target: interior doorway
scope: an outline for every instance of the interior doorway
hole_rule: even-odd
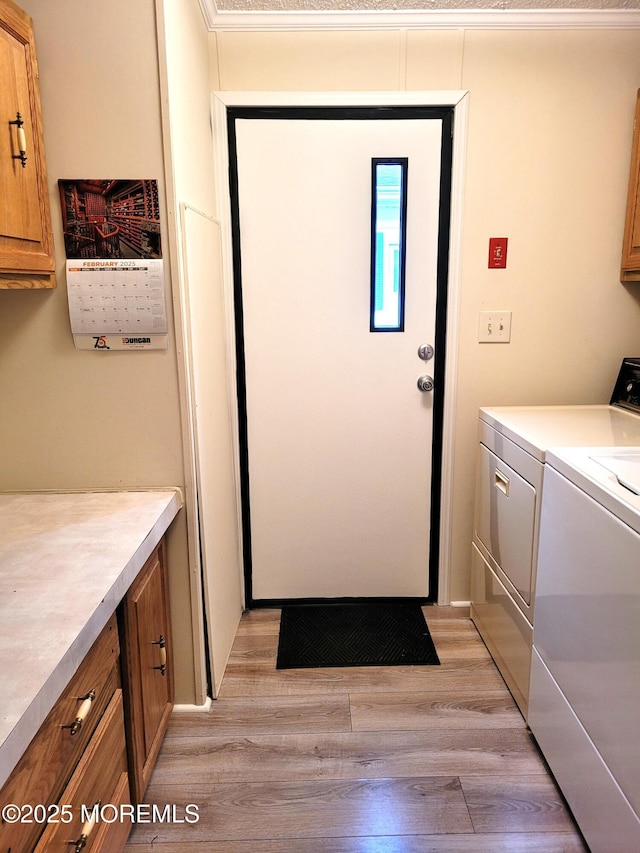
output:
[[[319,535],[315,530],[315,517],[311,514],[301,520],[299,513],[292,524],[289,510],[302,502],[297,498],[295,489],[290,490],[291,478],[284,489],[281,488],[281,475],[287,461],[287,445],[309,432],[309,423],[318,426],[318,412],[326,412],[331,406],[324,403],[316,407],[316,417],[309,417],[309,405],[303,401],[312,401],[315,395],[306,396],[293,392],[290,385],[287,391],[286,384],[293,380],[299,390],[304,385],[313,387],[316,379],[310,372],[309,361],[304,367],[297,355],[306,349],[305,357],[313,347],[309,342],[316,340],[317,328],[306,327],[306,347],[300,345],[301,338],[305,338],[305,324],[308,324],[308,314],[317,314],[311,299],[311,307],[302,319],[302,326],[293,332],[289,339],[284,334],[275,335],[280,342],[278,347],[274,346],[274,338],[265,342],[253,337],[255,318],[266,318],[279,300],[290,307],[295,302],[291,282],[299,281],[300,275],[295,270],[287,274],[288,286],[275,288],[272,283],[264,288],[262,296],[270,294],[279,297],[270,301],[267,295],[268,310],[259,301],[253,305],[253,295],[250,304],[246,304],[247,288],[259,291],[267,277],[259,275],[255,278],[255,269],[264,268],[264,260],[270,254],[250,237],[248,240],[243,236],[242,217],[244,216],[241,194],[246,191],[249,197],[261,196],[261,204],[268,203],[267,214],[269,216],[270,240],[272,246],[282,245],[284,231],[277,232],[277,220],[281,218],[282,209],[273,205],[273,198],[282,195],[274,189],[273,176],[282,175],[282,169],[292,165],[290,156],[278,163],[272,158],[276,152],[282,149],[282,140],[275,142],[270,155],[272,166],[268,171],[264,167],[256,169],[251,181],[256,177],[259,181],[267,174],[267,180],[263,187],[246,181],[253,166],[247,172],[237,156],[245,149],[247,140],[244,130],[238,132],[238,123],[244,123],[246,128],[260,124],[261,129],[287,120],[303,126],[315,121],[328,122],[327,112],[321,117],[321,112],[312,112],[319,105],[309,105],[308,101],[315,97],[300,95],[298,100],[307,101],[305,105],[294,105],[304,111],[294,117],[293,111],[285,115],[281,108],[294,106],[289,103],[296,96],[274,96],[272,93],[260,93],[264,107],[247,109],[249,104],[255,104],[255,95],[226,93],[214,97],[214,116],[218,114],[218,128],[224,122],[226,133],[224,142],[230,147],[225,150],[230,166],[231,182],[219,187],[221,201],[229,206],[229,198],[232,198],[231,209],[237,226],[233,232],[229,223],[229,250],[227,257],[227,275],[234,269],[236,289],[235,291],[237,372],[239,376],[238,397],[239,397],[238,425],[240,430],[239,453],[242,475],[246,604],[256,606],[310,598],[344,598],[345,597],[371,596],[387,597],[392,595],[415,596],[429,600],[442,600],[443,594],[448,595],[447,577],[444,584],[438,583],[442,576],[443,559],[446,559],[449,545],[446,535],[449,520],[447,497],[450,486],[450,459],[451,434],[447,427],[447,410],[452,411],[454,406],[453,385],[449,381],[455,366],[447,356],[456,337],[451,335],[450,320],[452,288],[450,270],[451,250],[453,234],[454,256],[457,254],[458,225],[451,212],[452,187],[455,200],[455,193],[459,192],[459,163],[456,175],[454,119],[457,107],[464,101],[464,93],[440,93],[434,100],[446,101],[443,109],[441,103],[436,108],[424,107],[426,99],[420,97],[420,93],[405,93],[396,99],[401,101],[409,100],[411,104],[390,104],[388,107],[416,106],[418,109],[413,115],[409,111],[402,119],[385,105],[371,109],[368,107],[350,108],[339,117],[334,113],[330,118],[334,124],[349,122],[381,126],[388,120],[388,128],[395,122],[406,124],[409,116],[417,122],[437,124],[439,136],[436,146],[439,153],[435,251],[430,252],[432,258],[435,256],[435,276],[438,283],[438,297],[435,299],[435,325],[431,342],[415,331],[416,341],[411,341],[413,352],[409,358],[407,329],[395,336],[386,332],[377,335],[369,329],[367,316],[367,328],[362,337],[366,339],[365,344],[372,342],[375,348],[403,349],[391,341],[395,340],[406,342],[405,353],[412,379],[394,382],[391,372],[391,387],[411,384],[412,401],[421,401],[413,407],[419,410],[420,416],[428,412],[426,419],[430,424],[423,432],[423,445],[428,447],[430,453],[434,448],[430,482],[433,485],[423,489],[419,504],[418,514],[436,522],[421,529],[424,534],[426,530],[427,546],[413,551],[418,554],[418,563],[422,560],[423,572],[420,580],[393,588],[380,581],[381,575],[365,570],[360,572],[362,582],[360,586],[348,584],[353,581],[353,575],[344,564],[340,564],[335,557],[343,558],[352,551],[351,545],[345,544],[345,529],[352,528],[359,545],[364,545],[363,553],[368,554],[365,565],[370,564],[371,552],[380,550],[378,530],[380,516],[372,512],[369,498],[375,490],[394,512],[400,503],[398,483],[403,481],[401,476],[394,486],[383,471],[382,489],[372,489],[372,480],[369,472],[369,480],[359,489],[353,485],[355,478],[347,477],[338,489],[336,469],[329,471],[327,461],[336,458],[335,446],[320,464],[325,482],[321,488],[308,484],[316,481],[307,480],[308,493],[312,495],[312,505],[319,491],[325,495],[319,502],[333,511],[330,505],[339,506],[337,515],[332,516],[334,521],[344,516],[344,506],[352,506],[352,518],[341,531],[331,521]],[[316,547],[318,542],[329,542],[334,549],[330,559],[331,568],[323,573],[340,581],[332,588],[323,585],[326,580],[316,564],[316,576],[322,583],[314,586],[312,582],[306,585],[283,586],[263,584],[263,579],[275,577],[262,553],[271,549],[277,560],[289,549],[292,529],[298,538],[298,532],[301,528],[307,555],[327,549]],[[269,393],[269,387],[280,386],[275,361],[271,356],[277,349],[280,349],[281,362],[293,366],[293,373],[285,380],[285,391],[279,397],[277,393]],[[358,155],[360,158],[368,159],[367,182],[375,155],[391,156],[403,153],[387,143],[374,140],[375,151],[372,149]],[[344,410],[340,404],[333,407],[339,412],[331,431],[336,436],[350,431],[353,449],[365,435],[362,427],[351,428],[349,415],[349,430],[340,429],[340,416],[345,424]],[[306,463],[314,453],[306,453],[298,447],[288,455],[293,462],[289,466],[294,480],[299,479],[301,468],[306,467]],[[411,286],[410,277],[424,278],[424,273],[415,274],[415,264],[410,258],[407,262],[407,293],[412,308],[416,308],[414,287]],[[434,379],[433,394],[423,394],[417,388],[417,377],[429,369]],[[431,363],[422,363],[416,353],[420,344],[433,342],[435,353]],[[243,221],[247,234],[256,231],[256,223],[265,224],[264,208]],[[293,556],[287,556],[290,565],[302,564],[301,580],[308,581],[309,572],[303,567],[307,560],[300,557],[303,552],[292,550]],[[308,416],[306,425],[303,422],[296,427],[283,429],[283,423],[291,424],[291,407]],[[270,468],[270,456],[277,456],[268,450],[268,443],[264,444],[270,434],[276,437],[280,459]],[[310,362],[315,372],[330,361],[344,366],[344,357],[324,358]],[[338,292],[346,288],[337,283],[337,276],[326,269],[318,275],[325,282],[330,280]],[[326,437],[330,431],[325,420],[311,440],[314,449],[324,442],[318,440],[318,435]],[[342,401],[355,395],[352,393],[357,383],[352,378],[345,383],[347,390],[340,391],[337,397]],[[409,173],[416,182],[420,170],[415,166],[416,156],[414,151],[410,158]],[[266,569],[260,579],[254,572],[256,567],[256,546],[258,543],[260,554],[258,559]],[[330,375],[318,376],[317,385],[326,387],[335,384]],[[279,526],[273,523],[272,513],[276,493],[281,506],[275,507],[275,515],[285,520]],[[389,578],[396,574],[396,561],[387,557],[384,560],[389,568]],[[413,186],[415,200],[425,194],[420,192],[418,183],[412,184],[408,179],[409,197]],[[271,258],[286,255],[287,263],[295,252],[273,250]],[[401,551],[407,537],[404,535],[413,524],[406,525],[401,536],[396,539]],[[400,433],[385,428],[387,435],[395,435],[397,445],[404,445]],[[320,351],[326,353],[332,346],[325,339],[317,345]],[[370,361],[370,354],[361,355],[353,359],[362,365]],[[289,411],[279,423],[277,419],[282,414],[283,400],[288,401]],[[254,284],[248,284],[245,275],[253,265]],[[375,521],[363,534],[361,519],[368,523],[370,517]],[[366,370],[361,375],[361,385],[366,389],[368,380]],[[247,322],[250,324],[252,341],[247,349]],[[288,208],[296,207],[290,196],[282,201]],[[385,461],[388,455],[384,445],[377,458]],[[425,468],[420,459],[414,457],[414,469]],[[371,209],[371,186],[367,190],[366,206]],[[259,150],[268,150],[255,139],[250,143]],[[407,218],[410,223],[415,221],[414,213],[407,209]],[[343,496],[341,493],[351,489],[351,495],[340,505]],[[397,527],[405,510],[396,515],[396,522],[390,526]],[[355,412],[362,409],[363,396],[356,402]],[[457,280],[453,282],[453,298],[457,301]],[[323,187],[334,186],[326,194],[335,195],[335,186],[324,182]],[[375,376],[382,375],[386,371],[379,366],[374,371]],[[300,166],[296,181],[305,173],[305,166]],[[260,495],[267,496],[262,509],[259,508]],[[276,529],[275,545],[267,540]],[[293,329],[289,321],[281,323],[287,330]],[[362,300],[357,308],[358,321],[361,314]],[[386,112],[389,119],[380,120],[381,112]],[[297,244],[298,239],[288,239],[288,245]],[[427,324],[424,325],[424,335],[430,337]],[[344,148],[344,139],[337,143],[338,149]],[[433,438],[427,437],[429,429],[433,427]],[[411,242],[411,230],[407,236],[407,247]],[[412,452],[405,452],[405,460],[412,457]],[[371,415],[365,415],[365,424],[371,421]],[[325,566],[329,564],[325,556],[320,558]],[[367,224],[367,238],[370,238],[370,223]],[[285,232],[291,237],[291,227],[288,225]],[[323,96],[323,100],[333,100],[332,95]],[[340,104],[333,104],[332,109],[340,109]],[[417,311],[423,321],[425,312]],[[327,323],[324,316],[324,325],[328,328],[333,324]],[[263,527],[261,533],[256,535],[259,526]],[[282,187],[291,182],[282,180]],[[336,264],[341,267],[343,261],[339,259]],[[361,296],[362,289],[360,281],[358,291]],[[293,147],[300,149],[299,140]],[[338,102],[346,96],[336,96]],[[453,233],[448,225],[453,221]],[[445,513],[441,513],[444,498]],[[226,188],[230,195],[224,199]],[[353,197],[355,193],[347,192],[346,195]],[[280,497],[284,492],[286,496],[281,502]],[[378,406],[378,414],[385,409]],[[343,459],[352,455],[347,451]],[[389,361],[383,356],[383,365]],[[350,165],[346,172],[354,171]],[[371,275],[367,268],[366,279]],[[396,421],[405,419],[403,414]],[[411,171],[411,163],[414,163],[414,171]],[[251,412],[254,411],[254,427]],[[270,325],[278,327],[277,321]],[[346,229],[339,228],[337,234]],[[352,519],[359,520],[357,526]],[[375,540],[374,549],[370,543]],[[277,101],[287,101],[286,105]],[[322,151],[317,155],[322,159]],[[358,203],[362,207],[362,197]],[[305,459],[305,465],[299,463]]]

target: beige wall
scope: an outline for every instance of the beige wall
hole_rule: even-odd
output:
[[[0,442],[3,449],[0,480],[2,490],[125,489],[184,485],[175,342],[171,334],[167,352],[76,352],[70,332],[64,273],[64,256],[57,182],[59,178],[153,178],[159,180],[165,254],[168,248],[154,0],[112,0],[108,3],[88,3],[83,0],[22,0],[21,6],[33,17],[38,55],[46,153],[57,260],[58,288],[51,292],[0,291]],[[193,701],[193,661],[185,515],[183,510],[172,526],[168,539],[177,695],[178,701]],[[166,274],[167,305],[171,313],[171,276]]]
[[[640,354],[640,290],[619,284],[619,267],[636,89],[640,86],[640,30],[437,31],[381,32],[218,32],[210,35],[211,82],[224,90],[374,90],[463,88],[471,91],[464,208],[454,477],[451,599],[468,600],[477,410],[480,405],[607,402],[622,356]],[[509,345],[479,345],[477,339],[479,310],[504,308],[513,312],[512,341]],[[487,270],[489,236],[509,237],[508,269]]]
[[[203,33],[195,1],[164,0],[171,27],[167,50],[172,132],[169,192],[165,191],[165,168],[154,0],[114,0],[108,5],[75,0],[21,0],[35,24],[59,283],[55,292],[0,292],[1,488],[5,490],[123,488],[187,485],[180,403],[184,380],[174,335],[166,352],[118,353],[76,352],[69,329],[57,179],[142,177],[159,179],[165,224],[163,238],[172,270],[179,270],[176,206],[181,200],[214,215],[212,176],[208,155],[210,139],[207,89],[374,90],[468,88],[471,92],[464,221],[452,559],[452,599],[467,599],[477,406],[487,404],[606,401],[621,357],[639,353],[640,300],[634,287],[619,285],[618,272],[635,91],[640,84],[640,31],[478,31]],[[178,702],[194,701],[192,606],[186,520],[183,512],[170,531],[171,592],[176,652]],[[513,310],[512,344],[491,346],[477,344],[478,312],[487,307]],[[488,236],[510,237],[508,270],[486,270]],[[172,310],[172,280],[167,270],[167,304]]]

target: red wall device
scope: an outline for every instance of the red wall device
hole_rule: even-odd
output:
[[[501,269],[506,268],[508,238],[504,237],[500,238],[494,238],[489,239],[489,250],[488,267],[491,269]]]

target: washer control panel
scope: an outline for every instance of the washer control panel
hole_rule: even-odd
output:
[[[640,414],[640,358],[625,358],[622,363],[610,402],[611,404]]]

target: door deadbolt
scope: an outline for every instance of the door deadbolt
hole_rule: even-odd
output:
[[[423,375],[418,378],[417,383],[418,389],[422,392],[432,392],[434,385],[433,378],[428,375]]]
[[[434,354],[434,350],[432,345],[428,344],[421,344],[418,349],[418,355],[421,360],[426,361],[432,358]]]

